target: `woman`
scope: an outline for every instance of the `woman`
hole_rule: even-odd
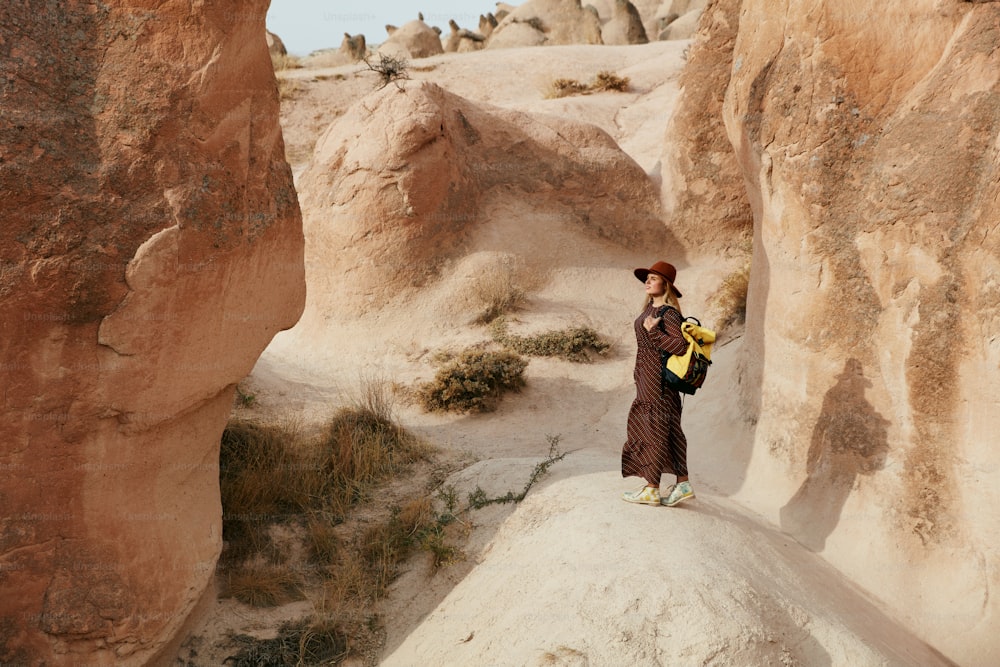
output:
[[[630,409],[627,424],[627,440],[622,451],[622,476],[641,476],[647,484],[636,492],[624,492],[623,499],[632,503],[673,506],[695,497],[689,481],[686,457],[687,441],[681,427],[681,399],[679,393],[669,387],[661,387],[661,351],[679,355],[685,352],[687,344],[681,333],[682,317],[677,299],[683,295],[674,285],[677,270],[669,263],[658,261],[649,268],[636,268],[633,275],[645,283],[646,305],[634,324],[637,338],[637,355],[634,373],[637,395]],[[678,483],[671,486],[667,495],[661,498],[659,490],[660,478],[663,473],[675,474]]]

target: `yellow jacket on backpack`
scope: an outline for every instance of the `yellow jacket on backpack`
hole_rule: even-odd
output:
[[[711,363],[711,350],[716,338],[715,332],[695,322],[684,320],[681,325],[681,332],[688,344],[687,350],[681,355],[670,355],[664,361],[665,379],[666,384],[685,393],[692,393],[703,384],[707,372],[707,368]],[[668,374],[673,374],[677,379],[670,378]]]

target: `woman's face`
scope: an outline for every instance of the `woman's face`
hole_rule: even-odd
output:
[[[645,282],[645,288],[646,294],[653,297],[662,296],[666,293],[666,284],[664,278],[655,273],[649,273]]]

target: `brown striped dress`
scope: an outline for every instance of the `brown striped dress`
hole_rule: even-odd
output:
[[[681,333],[682,315],[673,308],[667,308],[660,324],[647,332],[642,323],[647,316],[656,316],[658,308],[650,304],[634,322],[637,340],[637,353],[634,374],[636,397],[630,409],[627,422],[627,440],[622,451],[622,477],[640,476],[650,485],[659,485],[661,474],[666,473],[682,476],[688,475],[686,455],[687,443],[681,427],[681,398],[678,392],[668,387],[661,393],[661,374],[660,349],[675,354],[682,354],[688,346]]]

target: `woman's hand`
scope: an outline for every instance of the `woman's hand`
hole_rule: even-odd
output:
[[[651,329],[657,326],[662,319],[662,317],[647,316],[643,322],[643,326],[646,331],[651,331]]]

